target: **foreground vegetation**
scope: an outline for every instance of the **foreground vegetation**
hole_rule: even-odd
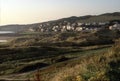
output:
[[[117,75],[119,75],[119,65],[120,55],[119,57],[120,42],[116,42],[116,46],[115,44],[111,49],[111,47],[114,43],[120,36],[120,31],[116,30],[111,30],[105,29],[95,32],[73,32],[53,33],[44,33],[26,34],[12,40],[6,44],[1,44],[0,47],[0,79],[4,79],[10,80],[8,79],[18,80],[22,80],[22,81],[30,79],[30,80],[34,80],[36,76],[36,70],[39,70],[39,72],[37,71],[38,76],[39,74],[39,79],[41,79],[41,81],[120,81],[120,80]]]
[[[38,74],[39,72],[39,79],[42,79],[37,81],[120,81],[119,74],[120,76],[120,68],[119,70],[120,66],[120,40],[118,40],[114,46],[109,50],[107,52],[95,54],[86,55],[76,59],[68,61],[54,65],[48,68],[43,70],[37,71]],[[32,81],[32,78],[31,79]]]

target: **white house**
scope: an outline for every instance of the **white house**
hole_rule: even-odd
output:
[[[69,25],[67,25],[67,30],[71,30],[73,28]]]
[[[77,22],[78,26],[80,26],[84,24],[79,22],[78,23]]]
[[[78,27],[77,26],[76,31],[82,31],[84,29],[82,27]]]
[[[29,28],[29,31],[34,32],[35,30],[33,28]]]
[[[112,26],[109,26],[110,31],[111,30],[115,30],[116,29],[120,30],[120,24],[117,23]]]

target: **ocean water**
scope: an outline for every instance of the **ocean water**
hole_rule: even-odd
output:
[[[0,42],[7,42],[7,40],[0,40]]]
[[[5,34],[14,33],[16,32],[10,31],[0,31],[0,34]]]
[[[10,31],[0,31],[0,34],[11,34],[16,32]],[[7,42],[9,40],[1,39],[0,38],[0,42]]]

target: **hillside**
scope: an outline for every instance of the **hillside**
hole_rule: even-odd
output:
[[[83,60],[84,60],[83,64],[85,64],[89,59],[96,58],[102,59],[102,57],[101,56],[109,50],[111,50],[111,47],[118,38],[120,38],[120,31],[116,30],[107,30],[105,29],[103,30],[98,31],[94,32],[65,32],[59,33],[61,32],[55,33],[56,32],[50,33],[39,33],[27,34],[23,34],[23,36],[13,39],[7,43],[5,44],[0,44],[0,80],[3,79],[8,80],[8,81],[12,79],[13,80],[21,80],[23,81],[29,78],[32,79],[37,69],[38,70],[39,68],[41,75],[41,79],[42,77],[43,81],[47,81],[52,79],[52,81],[58,81],[53,79],[55,79],[61,77],[61,72],[65,72],[71,70],[70,68],[73,67],[72,72],[75,71],[76,73],[76,69],[74,69],[74,66]],[[94,75],[88,74],[89,75],[85,75],[85,79],[88,78],[87,79]],[[77,75],[74,76],[74,73],[72,77],[75,78]],[[67,77],[65,78],[63,77],[61,78],[66,80]],[[103,67],[104,66],[104,62],[101,63],[100,61],[101,65],[103,63]],[[97,63],[95,62],[95,64],[99,64]],[[80,66],[83,67],[84,70],[84,66]],[[95,69],[95,71],[99,71],[97,70]],[[71,76],[67,76],[69,77],[71,78]],[[88,63],[91,62],[90,60]],[[87,78],[87,76],[88,76],[90,77]],[[89,66],[92,67],[94,66]],[[70,81],[72,80],[67,80]]]
[[[38,47],[32,46],[12,48],[2,48],[0,49],[1,55],[0,63],[1,61],[0,68],[0,77],[1,81],[3,79],[7,81],[12,80],[20,80],[25,81],[29,79],[32,81],[39,81],[38,79],[36,80],[35,79],[35,77],[39,77],[36,75],[39,75],[40,81],[115,81],[120,81],[119,74],[120,76],[120,69],[119,71],[120,66],[119,61],[120,63],[120,39],[118,39],[115,44],[111,46],[112,45],[99,45],[80,47],[82,46],[76,47],[46,47]],[[24,55],[24,56],[21,55],[25,54]]]
[[[91,15],[80,17],[76,17],[74,16],[69,18],[65,18],[57,20],[34,24],[26,25],[18,25],[0,26],[1,30],[8,31],[13,31],[18,32],[20,33],[10,34],[5,34],[9,37],[16,35],[15,36],[5,43],[0,43],[0,81],[120,81],[120,79],[118,75],[120,75],[120,42],[120,30],[118,29],[114,29],[112,30],[105,27],[109,25],[107,24],[102,25],[104,29],[100,29],[96,31],[76,31],[52,32],[50,28],[54,28],[54,26],[58,28],[62,26],[63,27],[67,25],[75,25],[70,27],[76,27],[75,23],[84,22],[85,20],[86,24],[91,21],[93,22],[98,20],[98,22],[103,22],[102,24],[107,21],[113,22],[114,21],[119,23],[120,19],[119,20],[120,14],[119,16],[120,13],[116,12],[118,13],[108,13],[96,16],[91,16]],[[44,29],[43,28],[48,31],[46,31],[40,32],[40,29]],[[35,30],[30,32],[30,28],[31,29]],[[5,36],[3,33],[1,36]],[[95,28],[96,26],[91,25]],[[100,27],[102,26],[98,26],[98,28]],[[113,24],[115,23],[110,23]]]
[[[57,67],[57,70],[59,71],[52,71],[51,70],[51,74],[53,72],[53,78],[48,81],[120,81],[119,75],[120,75],[120,49],[119,51],[120,47],[120,40],[118,41],[117,41],[115,45],[109,50],[107,52],[101,53],[96,54],[92,55],[89,56],[89,55],[73,60],[65,63],[61,63],[65,66],[63,67],[59,70],[58,69]],[[45,74],[44,78],[46,76]],[[49,77],[48,75],[47,77]],[[46,79],[45,81],[47,81]]]
[[[25,34],[24,36],[15,38],[16,39],[12,39],[9,44],[11,46],[15,47],[26,46],[24,47],[31,46],[45,46],[45,48],[47,44],[47,46],[64,47],[73,47],[86,46],[99,45],[110,44],[114,43],[115,40],[119,38],[120,38],[120,31],[115,30],[111,30],[103,29],[105,30],[100,30],[96,32],[71,32],[53,33],[55,32],[51,33],[43,33],[27,34],[29,35]]]
[[[42,28],[47,30],[50,31],[51,31],[51,27],[57,25],[65,25],[66,23],[66,22],[71,24],[76,23],[86,23],[97,22],[95,23],[100,22],[106,22],[114,20],[120,20],[120,12],[115,12],[113,13],[107,13],[99,15],[90,15],[78,17],[74,16],[66,18],[64,18],[56,20],[45,22],[33,24],[23,25],[10,25],[0,26],[0,31],[12,31],[16,32],[27,31],[31,28],[35,30],[36,31],[40,31],[40,26],[42,26]]]

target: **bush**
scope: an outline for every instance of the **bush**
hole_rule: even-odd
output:
[[[87,80],[90,81],[110,81],[108,77],[106,76],[106,72],[102,71],[100,72],[99,72],[95,75],[97,76],[94,76]]]

